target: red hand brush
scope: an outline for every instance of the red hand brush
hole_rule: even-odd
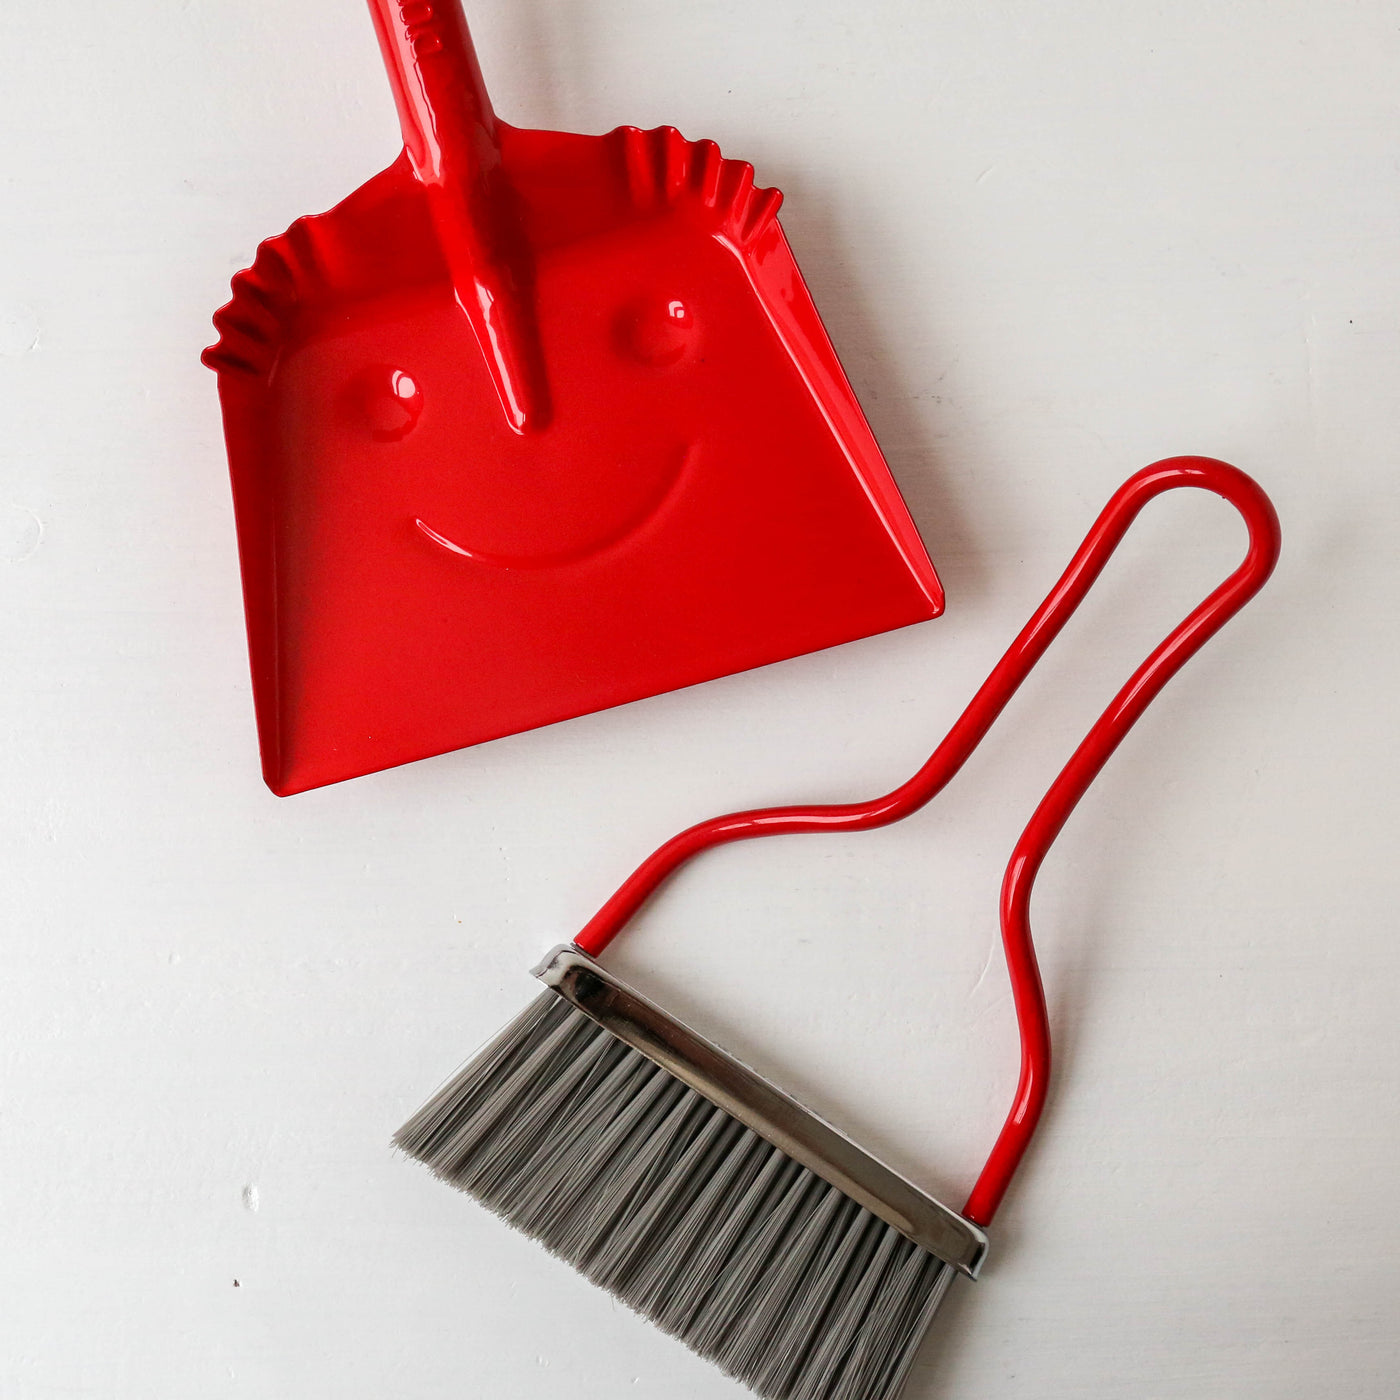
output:
[[[1028,924],[1031,889],[1041,863],[1072,810],[1132,725],[1179,668],[1264,585],[1278,556],[1278,525],[1269,499],[1243,472],[1211,459],[1181,457],[1140,471],[1115,493],[1066,571],[927,763],[901,787],[870,802],[746,811],[697,825],[664,844],[631,876],[570,947],[557,949],[535,973],[550,988],[399,1131],[396,1143],[769,1400],[893,1400],[922,1336],[956,1272],[976,1277],[987,1245],[985,1232],[1029,1143],[1045,1102],[1050,1056],[1049,1020]],[[1015,849],[1001,891],[1001,925],[1022,1041],[1022,1071],[1013,1106],[991,1156],[961,1212],[939,1204],[767,1082],[610,975],[595,959],[660,882],[688,858],[727,841],[781,833],[862,830],[899,820],[928,802],[957,772],[1086,594],[1142,506],[1162,492],[1187,485],[1218,492],[1242,512],[1250,534],[1246,560],[1152,652],[1090,730],[1037,808]]]
[[[204,356],[218,374],[234,493],[264,776],[276,793],[290,793],[929,618],[943,607],[939,582],[820,322],[776,217],[780,194],[754,186],[752,168],[669,128],[591,136],[513,128],[494,115],[457,0],[370,0],[404,135],[404,156],[333,209],[265,242],[215,319],[221,338]]]

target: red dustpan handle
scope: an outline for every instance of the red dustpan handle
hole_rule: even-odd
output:
[[[393,91],[409,161],[426,194],[437,238],[459,303],[474,332],[509,426],[518,432],[543,425],[548,416],[547,388],[538,336],[529,297],[530,270],[526,247],[516,224],[511,192],[502,172],[498,124],[458,0],[368,0]]]
[[[868,802],[759,809],[724,816],[693,826],[661,846],[625,882],[575,940],[589,954],[598,955],[659,884],[681,864],[705,849],[730,841],[780,833],[865,830],[897,821],[925,805],[958,771],[1085,596],[1140,511],[1152,498],[1178,487],[1198,487],[1220,494],[1240,511],[1248,527],[1249,545],[1245,559],[1147,658],[1091,728],[1034,813],[1013,854],[1001,890],[1001,924],[1022,1046],[1020,1082],[1010,1114],[963,1212],[977,1224],[989,1223],[1029,1142],[1046,1100],[1051,1051],[1046,1005],[1029,925],[1029,898],[1039,866],[1075,806],[1136,720],[1181,666],[1260,590],[1276,563],[1280,544],[1278,520],[1268,497],[1250,477],[1226,463],[1207,458],[1181,457],[1158,462],[1133,475],[1111,498],[1060,579],[924,766],[894,791]]]

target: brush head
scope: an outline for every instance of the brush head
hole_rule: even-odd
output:
[[[958,1270],[652,1058],[552,989],[538,998],[398,1132],[395,1143],[460,1188],[767,1400],[889,1400],[898,1393],[929,1322]]]

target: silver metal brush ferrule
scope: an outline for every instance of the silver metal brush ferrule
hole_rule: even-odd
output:
[[[781,1090],[627,986],[573,945],[560,945],[534,971],[534,975],[589,1018],[864,1207],[921,1248],[975,1279],[986,1254],[987,1237],[980,1227],[923,1192]]]

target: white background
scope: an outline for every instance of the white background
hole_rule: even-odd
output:
[[[470,13],[498,110],[512,122],[598,132],[625,122],[714,138],[787,193],[784,225],[949,592],[947,616],[923,626],[285,801],[259,782],[215,379],[197,362],[231,274],[297,215],[330,206],[397,154],[397,127],[367,13],[357,0],[5,3],[0,13],[0,791],[0,1394],[10,1400],[739,1397],[739,1388],[386,1147],[397,1123],[533,992],[524,969],[578,927],[642,854],[684,823],[739,805],[870,796],[913,771],[1039,598],[1114,485],[1139,465],[1178,451],[1220,455],[1256,474],[1278,501],[1286,551],[1268,591],[1174,684],[1106,772],[1047,865],[1034,907],[1060,1053],[1051,1112],[996,1227],[984,1280],[956,1289],[913,1376],[909,1397],[1392,1397],[1400,1370],[1396,663],[1400,294],[1400,10],[1375,0],[1187,0],[1159,5],[989,0],[477,0]],[[618,948],[614,966],[823,1110],[933,1191],[960,1202],[1001,1120],[1015,1077],[1014,1029],[993,916],[1002,863],[1040,791],[1138,654],[1237,560],[1243,531],[1218,500],[1186,495],[1154,506],[1092,600],[973,762],[933,808],[881,834],[759,843],[714,854],[676,880]]]

